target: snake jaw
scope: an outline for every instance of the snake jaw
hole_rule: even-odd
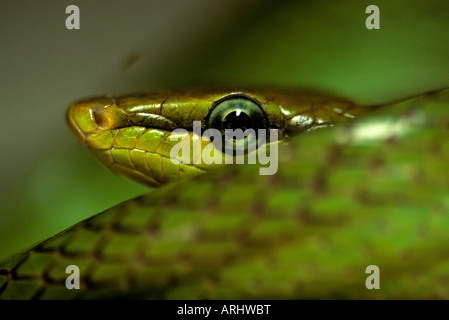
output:
[[[145,108],[127,108],[127,101],[120,100],[116,101],[106,98],[93,98],[75,102],[69,107],[66,117],[68,125],[78,138],[99,161],[116,174],[122,175],[144,184],[152,186],[157,186],[170,181],[174,181],[186,176],[195,176],[204,171],[201,167],[183,163],[173,164],[170,158],[170,151],[177,142],[168,139],[172,130],[178,127],[174,122],[160,114],[160,109],[156,108],[151,109],[151,105]]]

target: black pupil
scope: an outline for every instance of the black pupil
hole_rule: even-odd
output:
[[[244,131],[247,129],[253,128],[253,122],[251,118],[244,112],[240,110],[239,110],[231,112],[227,115],[223,121],[223,129],[230,129],[234,130],[237,129],[241,129]]]

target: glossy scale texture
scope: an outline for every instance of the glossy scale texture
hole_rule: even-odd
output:
[[[449,90],[442,90],[388,106],[360,119],[294,137],[280,148],[278,172],[272,176],[260,176],[255,166],[224,166],[197,177],[165,185],[141,197],[128,201],[86,220],[0,265],[0,297],[4,299],[117,298],[121,297],[169,299],[184,298],[280,298],[287,299],[310,298],[448,298],[449,262],[448,240],[449,208],[447,176],[449,151]],[[65,289],[66,267],[73,264],[79,266],[81,275],[81,290]],[[380,290],[369,290],[365,288],[366,268],[369,264],[380,267]]]

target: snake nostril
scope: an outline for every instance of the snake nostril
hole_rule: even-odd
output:
[[[105,111],[92,111],[93,117],[96,123],[99,127],[107,127],[109,123],[107,115],[103,112]]]

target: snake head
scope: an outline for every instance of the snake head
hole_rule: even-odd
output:
[[[237,90],[186,91],[185,93],[135,94],[117,97],[98,97],[81,100],[72,104],[67,111],[67,121],[69,126],[82,143],[107,167],[113,171],[148,185],[156,186],[185,177],[193,177],[221,164],[238,163],[257,163],[263,147],[264,155],[270,155],[270,148],[277,151],[277,145],[287,137],[331,124],[353,107],[352,103],[315,94]],[[238,136],[227,135],[228,129],[233,133],[237,130],[254,131],[254,134]]]

